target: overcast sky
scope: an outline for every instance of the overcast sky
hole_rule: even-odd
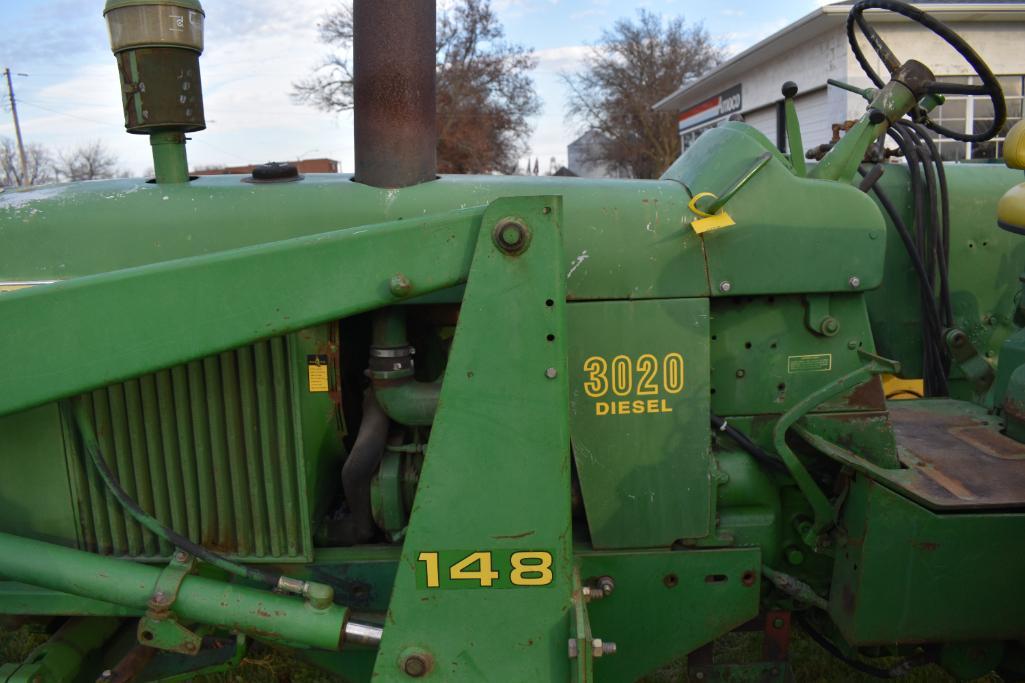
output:
[[[208,130],[193,134],[188,153],[192,166],[245,164],[273,160],[320,157],[338,158],[347,173],[353,166],[351,114],[330,114],[294,104],[289,98],[290,84],[313,70],[329,49],[317,40],[316,23],[338,0],[202,0],[207,16],[206,50],[201,60]],[[24,139],[59,150],[100,139],[132,174],[139,175],[152,166],[146,138],[124,133],[116,67],[108,45],[101,0],[0,0],[0,66],[29,75],[13,77]],[[711,3],[692,0],[492,0],[510,40],[533,48],[541,61],[533,76],[545,110],[536,120],[529,156],[541,158],[544,169],[552,156],[564,163],[567,145],[578,131],[565,117],[565,90],[558,74],[576,71],[585,52],[617,18],[634,15],[643,7],[667,16],[681,15],[690,23],[701,22],[730,52],[738,52],[816,8],[817,0],[720,0]],[[8,106],[0,112],[0,136],[14,136]]]

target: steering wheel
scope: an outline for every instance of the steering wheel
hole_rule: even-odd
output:
[[[993,124],[984,133],[970,134],[954,131],[934,123],[923,112],[919,121],[938,134],[954,140],[966,142],[980,142],[988,140],[997,135],[1006,120],[1006,107],[1001,87],[992,72],[971,46],[947,26],[921,10],[897,0],[860,0],[850,10],[846,24],[847,37],[854,55],[864,71],[878,88],[884,87],[884,82],[867,61],[855,36],[854,27],[858,27],[892,76],[900,69],[901,63],[873,27],[864,20],[863,13],[865,9],[882,9],[897,13],[926,28],[941,38],[972,66],[983,85],[973,85],[928,81],[922,84],[921,92],[914,92],[918,99],[927,94],[976,96],[988,95],[993,104]]]

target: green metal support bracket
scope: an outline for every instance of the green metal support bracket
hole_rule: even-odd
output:
[[[967,378],[971,382],[977,401],[982,401],[994,383],[995,375],[993,368],[978,351],[966,333],[959,329],[950,329],[945,334],[944,341],[953,359],[962,370]]]
[[[476,207],[419,218],[353,228],[79,278],[4,294],[0,302],[0,318],[7,329],[19,329],[18,335],[0,335],[0,416],[281,334],[390,304],[407,296],[424,294],[465,283],[484,208]],[[391,279],[396,272],[402,272],[411,286],[399,296],[392,292]]]
[[[580,577],[579,567],[574,567],[573,574],[573,631],[568,643],[568,655],[572,662],[571,676],[570,680],[574,683],[586,683],[593,680],[593,637],[590,624],[585,593]]]
[[[137,629],[138,640],[141,644],[158,649],[190,655],[196,654],[200,650],[202,638],[179,623],[172,610],[183,580],[194,570],[194,559],[183,551],[177,551],[158,578],[145,615],[140,619]]]
[[[572,664],[566,653],[572,615],[572,579],[568,370],[566,358],[565,289],[561,234],[562,203],[558,196],[503,198],[492,203],[483,216],[419,485],[412,510],[374,672],[375,681],[404,681],[413,676],[448,681],[567,680]],[[506,239],[510,222],[529,235],[528,240]]]
[[[862,350],[860,354],[869,360],[866,364],[827,384],[800,401],[780,417],[773,430],[773,446],[787,467],[796,484],[812,507],[814,520],[805,528],[801,529],[802,538],[810,547],[818,549],[825,547],[824,533],[835,523],[836,513],[833,506],[796,455],[786,443],[786,432],[801,418],[823,402],[847,392],[878,374],[885,373],[897,374],[901,368],[899,363]]]
[[[839,321],[830,314],[830,294],[811,294],[805,295],[806,311],[806,325],[814,334],[824,336],[835,336],[840,330]]]

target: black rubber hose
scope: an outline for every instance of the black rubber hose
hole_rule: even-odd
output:
[[[342,482],[345,495],[350,511],[351,525],[347,525],[339,542],[346,544],[357,544],[371,539],[377,532],[377,526],[373,518],[371,500],[371,480],[380,465],[385,449],[390,423],[389,419],[374,395],[372,389],[368,389],[364,398],[362,419],[356,439],[342,469]]]
[[[934,290],[934,265],[931,258],[932,252],[929,246],[923,224],[925,213],[925,201],[919,169],[919,156],[915,145],[906,131],[897,124],[889,129],[888,133],[901,150],[906,160],[909,174],[913,204],[913,232],[915,239],[915,250],[923,263],[929,290]],[[924,336],[923,351],[923,376],[930,395],[936,392],[940,374],[946,374],[940,369],[943,367],[942,350],[938,349],[934,341],[943,328],[939,327]],[[928,297],[923,287],[920,297],[922,307],[936,307],[935,297]]]
[[[761,463],[780,473],[789,474],[784,463],[764,450],[744,433],[729,425],[726,419],[710,413],[711,428],[718,433],[724,433],[732,439],[745,451]]]
[[[804,631],[821,647],[832,656],[853,669],[873,677],[883,679],[894,679],[902,677],[908,674],[912,668],[923,665],[928,662],[909,659],[904,659],[895,666],[888,669],[880,668],[845,655],[836,645],[811,625],[801,612],[795,612],[794,616]]]
[[[930,284],[922,261],[915,245],[914,240],[902,218],[885,191],[877,183],[872,189],[894,226],[903,243],[918,277],[921,288],[930,299],[934,300],[935,295]],[[941,326],[939,321],[938,312],[934,306],[923,306],[925,318],[924,322],[928,334],[923,336],[923,348],[930,348],[933,342],[941,332]],[[863,177],[868,173],[863,167],[859,167],[859,172]],[[945,375],[942,379],[943,391],[946,391]],[[923,373],[930,372],[931,368],[923,366]]]
[[[918,134],[930,151],[936,171],[937,182],[940,194],[940,211],[941,219],[940,234],[943,247],[940,257],[941,278],[946,280],[946,290],[940,292],[941,304],[944,308],[945,322],[948,326],[953,324],[953,318],[949,285],[950,239],[950,221],[949,192],[943,160],[935,143],[925,126],[917,123],[908,123]]]
[[[925,127],[908,121],[900,121],[895,125],[916,147],[922,162],[923,172],[927,180],[927,194],[925,198],[929,208],[929,220],[926,233],[926,242],[929,246],[929,273],[938,272],[939,279],[938,299],[934,300],[942,327],[936,337],[936,349],[933,355],[936,368],[931,383],[934,388],[945,386],[950,364],[949,355],[942,339],[945,329],[953,326],[953,317],[949,277],[949,197],[943,161],[935,144]]]
[[[69,424],[76,424],[84,447],[105,484],[115,498],[129,513],[138,522],[153,533],[179,548],[204,561],[225,571],[275,589],[280,585],[281,573],[266,570],[234,562],[192,541],[164,525],[143,510],[139,504],[123,489],[117,477],[107,464],[100,450],[83,402],[79,400],[73,400],[73,421]]]
[[[948,353],[943,342],[944,320],[943,308],[935,295],[935,273],[939,268],[942,279],[946,279],[946,268],[938,267],[938,251],[935,247],[936,240],[940,238],[940,233],[934,229],[930,219],[928,228],[925,223],[926,215],[925,207],[927,200],[935,207],[934,200],[931,195],[927,196],[929,186],[926,163],[919,151],[917,132],[907,128],[904,123],[898,122],[888,132],[901,149],[907,160],[915,206],[915,228],[917,253],[925,268],[931,295],[923,288],[921,295],[921,305],[923,309],[936,311],[935,318],[940,322],[933,330],[925,329],[923,349],[923,375],[929,395],[947,394]],[[927,176],[924,188],[920,172]],[[934,218],[931,211],[928,218]],[[921,162],[924,168],[919,168]]]

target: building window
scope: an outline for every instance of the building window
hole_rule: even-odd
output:
[[[726,116],[713,121],[688,129],[680,133],[681,141],[682,151],[688,149],[698,137],[707,131],[716,127],[722,122],[727,120]]]
[[[947,161],[971,159],[1001,159],[1005,135],[1012,125],[1022,118],[1023,96],[1023,75],[997,76],[1003,90],[1007,108],[1007,121],[994,139],[979,143],[967,143],[945,139],[933,133],[932,137],[936,139],[942,158]],[[945,103],[930,114],[930,118],[938,124],[952,130],[970,133],[981,133],[989,128],[993,121],[993,104],[988,96],[947,96]],[[982,83],[977,76],[940,76],[937,80],[946,82],[977,85]]]

